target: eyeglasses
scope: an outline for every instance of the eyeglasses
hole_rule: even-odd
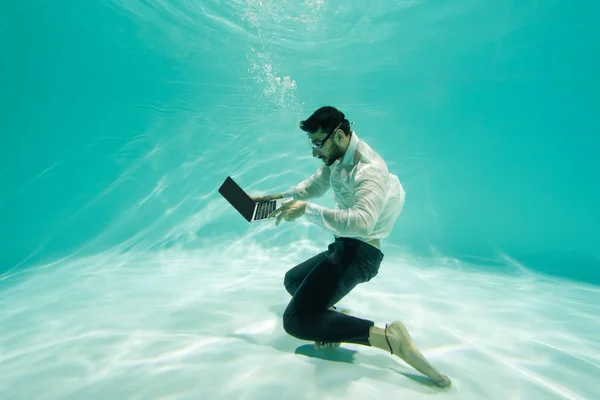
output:
[[[312,149],[322,148],[327,140],[331,137],[333,133],[334,133],[338,130],[342,123],[339,123],[337,127],[330,132],[325,138],[314,141],[309,140],[309,147]]]

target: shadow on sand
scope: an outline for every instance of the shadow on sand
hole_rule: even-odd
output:
[[[229,334],[227,337],[243,340],[253,345],[269,347],[283,353],[304,356],[315,366],[315,382],[318,388],[323,390],[330,394],[343,395],[351,387],[351,383],[365,378],[378,380],[389,385],[400,385],[405,389],[424,394],[432,394],[446,391],[437,387],[432,380],[418,373],[412,373],[410,368],[394,356],[383,354],[377,355],[367,354],[341,346],[333,349],[316,349],[312,343],[298,346],[298,340],[285,333],[280,324],[273,334],[268,336],[257,334]],[[270,311],[281,319],[285,306],[270,306]],[[400,374],[409,380],[399,380],[395,378]],[[333,367],[331,362],[339,364],[337,367]]]

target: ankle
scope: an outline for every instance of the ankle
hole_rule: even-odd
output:
[[[387,352],[392,352],[389,344],[388,343],[388,339],[392,344],[391,332],[387,331],[387,340],[386,337],[386,330],[373,325],[369,331],[369,342],[372,347],[378,348]]]

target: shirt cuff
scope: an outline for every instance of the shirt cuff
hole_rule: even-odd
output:
[[[282,193],[282,198],[294,198],[295,194],[293,190],[291,189]]]
[[[308,221],[319,225],[322,225],[322,219],[324,207],[318,205],[307,201],[305,210],[305,214],[304,214]]]

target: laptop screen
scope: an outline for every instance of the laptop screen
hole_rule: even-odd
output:
[[[254,202],[247,194],[231,177],[227,177],[219,189],[219,193],[241,214],[249,221],[251,221],[255,206]]]

